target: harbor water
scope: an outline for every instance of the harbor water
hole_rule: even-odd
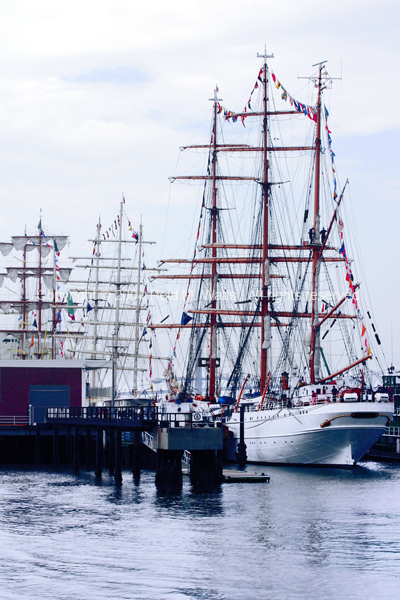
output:
[[[122,487],[116,487],[112,478],[105,474],[101,483],[97,483],[92,473],[8,468],[0,467],[0,599],[110,600],[251,600],[267,598],[282,599],[386,599],[398,597],[400,582],[400,464],[361,463],[355,470],[281,468],[249,465],[248,472],[267,472],[271,477],[270,483],[223,484],[220,491],[201,495],[193,494],[187,477],[182,492],[176,496],[163,496],[156,492],[153,472],[143,472],[139,485],[135,485],[129,472],[125,472]]]

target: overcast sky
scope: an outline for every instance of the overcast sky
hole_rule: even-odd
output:
[[[66,234],[71,238],[70,253],[77,253],[85,239],[93,235],[99,212],[105,225],[114,220],[123,191],[129,216],[137,226],[142,214],[147,236],[158,242],[159,258],[175,253],[189,235],[197,207],[186,204],[181,194],[171,194],[168,176],[176,174],[179,147],[194,140],[204,144],[209,125],[212,92],[217,82],[224,102],[240,111],[260,66],[255,54],[265,48],[275,56],[271,65],[293,95],[307,101],[307,89],[297,75],[311,75],[313,63],[327,59],[330,76],[342,78],[325,97],[330,110],[337,165],[342,183],[348,176],[362,255],[377,326],[390,363],[391,321],[393,325],[395,364],[400,367],[398,299],[400,293],[398,258],[400,254],[400,180],[398,172],[400,114],[397,103],[399,95],[399,5],[395,0],[321,0],[171,1],[131,2],[124,0],[71,0],[67,3],[43,0],[1,0],[0,9],[0,195],[2,206],[1,241],[36,228],[41,208],[45,230]]]

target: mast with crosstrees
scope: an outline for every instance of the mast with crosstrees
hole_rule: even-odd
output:
[[[88,391],[91,403],[116,402],[132,402],[138,393],[138,374],[149,373],[149,360],[168,360],[168,358],[147,352],[144,347],[149,343],[145,328],[151,328],[149,298],[157,293],[148,291],[142,280],[148,275],[160,271],[144,264],[143,246],[156,243],[143,240],[143,228],[141,222],[138,233],[134,230],[125,210],[125,198],[119,203],[119,211],[111,225],[106,230],[102,225],[99,217],[96,237],[90,240],[93,245],[92,256],[79,256],[73,258],[77,272],[83,271],[89,274],[86,278],[77,278],[70,282],[73,287],[71,293],[85,298],[82,319],[74,318],[74,322],[83,328],[82,335],[74,340],[74,346],[70,352],[76,357],[104,359],[104,365],[92,372],[91,385]],[[142,318],[145,311],[149,312],[147,318]]]
[[[205,149],[210,152],[208,175],[175,176],[172,180],[197,180],[211,183],[211,200],[207,209],[211,212],[209,241],[201,246],[206,253],[200,258],[195,251],[193,259],[164,259],[161,264],[191,264],[190,274],[158,275],[154,279],[184,280],[210,283],[211,301],[203,307],[186,309],[193,318],[192,323],[170,324],[160,323],[153,328],[188,330],[203,329],[209,331],[209,359],[206,364],[209,377],[208,400],[216,401],[217,380],[216,369],[220,359],[217,355],[218,339],[223,330],[240,327],[242,331],[239,354],[234,367],[239,373],[244,359],[244,343],[248,341],[247,329],[258,328],[260,345],[259,391],[263,393],[270,381],[269,351],[271,347],[271,330],[278,327],[286,354],[295,326],[295,320],[306,320],[311,326],[311,338],[309,362],[309,379],[312,384],[321,379],[320,366],[321,349],[320,340],[321,325],[328,319],[319,307],[321,263],[344,263],[344,258],[336,254],[335,247],[327,244],[332,222],[324,239],[321,239],[320,194],[321,150],[321,97],[328,75],[323,73],[324,63],[318,63],[318,76],[312,78],[317,88],[317,103],[314,109],[302,105],[303,109],[283,110],[269,109],[269,86],[270,76],[267,59],[273,57],[265,53],[257,56],[264,60],[258,78],[261,83],[262,97],[261,111],[246,110],[241,113],[227,113],[226,119],[248,119],[254,117],[262,117],[262,136],[259,145],[221,143],[218,116],[222,110],[216,89],[214,95],[212,136],[209,144],[185,146],[181,149]],[[302,240],[300,244],[286,243],[277,243],[270,236],[270,201],[272,186],[283,183],[271,180],[270,167],[270,157],[289,152],[311,152],[315,154],[314,173],[314,202],[312,236],[308,242]],[[218,232],[220,211],[224,209],[218,204],[219,186],[229,181],[246,182],[252,181],[259,184],[262,192],[259,242],[252,244],[227,243]],[[311,266],[311,280],[312,292],[311,311],[308,310],[308,301],[302,311],[296,299],[291,310],[277,308],[272,283],[288,277],[273,270],[280,264],[304,266],[304,276],[300,276],[302,291],[308,267]],[[315,140],[311,145],[295,146],[274,143],[277,138],[272,140],[269,129],[269,117],[279,118],[283,115],[302,115],[303,113],[315,122]],[[240,310],[236,307],[227,309],[221,307],[219,300],[218,283],[226,279],[259,281],[259,291],[257,304],[253,310]],[[221,175],[217,158],[219,153],[258,153],[261,157],[261,168],[258,176],[241,175]],[[329,316],[330,322],[353,320],[354,316],[338,310],[341,303],[333,307]],[[192,273],[195,267],[202,269],[201,273]],[[201,349],[195,349],[196,356],[200,357]],[[295,282],[293,295],[300,285]],[[248,299],[234,304],[249,303]],[[304,223],[309,218],[306,209]],[[361,363],[366,357],[355,363]]]
[[[260,371],[260,392],[264,390],[266,384],[267,370],[267,351],[271,345],[270,339],[271,321],[268,312],[268,291],[270,286],[269,269],[269,237],[268,233],[269,219],[269,207],[268,202],[269,194],[268,167],[269,169],[268,158],[268,95],[267,58],[274,56],[268,55],[266,49],[263,55],[259,54],[256,56],[264,58],[263,71],[263,152],[262,150],[263,162],[262,200],[263,208],[263,216],[262,273],[261,315],[261,350],[260,354],[261,358]]]
[[[318,78],[316,85],[318,92],[317,96],[316,115],[317,119],[316,126],[315,157],[315,179],[314,202],[314,218],[312,246],[312,294],[311,333],[310,368],[310,382],[315,383],[319,378],[321,352],[320,347],[320,327],[318,327],[319,278],[320,274],[321,258],[320,250],[321,246],[320,233],[320,166],[321,144],[321,96],[323,88],[322,79],[322,70],[325,64],[323,61],[319,66]]]

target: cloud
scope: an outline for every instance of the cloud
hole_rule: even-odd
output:
[[[315,90],[309,82],[297,76],[310,76],[317,61],[328,59],[327,67],[334,80],[333,89],[325,92],[337,161],[342,181],[349,175],[357,199],[356,183],[363,200],[358,209],[374,213],[374,235],[383,246],[388,238],[380,229],[381,213],[375,211],[380,194],[379,179],[394,182],[385,190],[386,197],[396,197],[398,181],[393,176],[398,147],[389,133],[400,129],[400,117],[395,103],[400,91],[400,80],[396,77],[399,48],[398,22],[399,8],[395,0],[360,0],[332,2],[281,0],[182,1],[144,3],[72,0],[63,4],[48,0],[3,2],[0,11],[0,200],[5,209],[0,226],[1,240],[22,232],[25,226],[36,226],[40,207],[50,230],[69,234],[77,247],[93,232],[100,211],[105,220],[113,218],[123,190],[131,220],[142,219],[153,240],[165,240],[164,257],[175,253],[181,244],[182,222],[188,235],[199,212],[197,188],[169,184],[167,176],[205,169],[202,155],[180,155],[179,147],[191,142],[206,143],[210,133],[211,96],[217,82],[223,103],[234,110],[242,109],[260,68],[256,53],[266,49],[275,56],[270,65],[293,96],[306,103],[315,98]],[[371,186],[366,185],[378,159],[386,166]],[[391,202],[390,228],[400,219],[400,208]],[[389,263],[382,263],[378,275],[391,279]],[[245,140],[250,128],[235,130],[240,140]],[[372,134],[380,135],[391,143],[378,145]],[[288,134],[296,133],[287,122]]]
[[[94,69],[90,71],[82,73],[70,78],[69,81],[77,83],[109,83],[115,85],[139,85],[150,80],[150,76],[147,74],[137,69],[130,67],[115,67],[117,68],[104,70],[98,69]]]

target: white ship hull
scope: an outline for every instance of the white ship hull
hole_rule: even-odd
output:
[[[394,407],[392,403],[362,402],[349,402],[345,403],[330,403],[308,407],[286,409],[252,410],[244,413],[244,437],[248,462],[286,465],[317,466],[327,466],[352,468],[380,438],[387,429],[387,424],[393,416]],[[234,436],[228,440],[228,460],[236,460],[235,455],[240,434],[239,411],[226,420],[226,424]]]

